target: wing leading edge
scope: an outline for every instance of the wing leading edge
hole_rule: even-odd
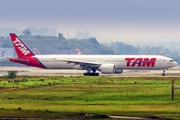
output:
[[[84,61],[80,60],[66,59],[62,59],[56,58],[56,60],[63,61],[65,61],[69,63],[73,63],[78,64],[83,67],[83,66],[96,67],[100,67],[102,64],[95,62]]]

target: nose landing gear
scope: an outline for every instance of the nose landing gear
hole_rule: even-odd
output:
[[[166,70],[163,70],[162,76],[166,76],[165,75]]]

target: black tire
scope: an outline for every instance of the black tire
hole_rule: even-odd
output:
[[[95,76],[99,76],[99,73],[95,73]]]

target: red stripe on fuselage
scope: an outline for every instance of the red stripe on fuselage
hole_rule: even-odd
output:
[[[22,58],[17,57],[17,59],[29,60],[27,61],[23,61],[12,59],[9,60],[9,61],[23,64],[30,66],[38,67],[41,68],[45,68],[37,59],[35,56],[28,56],[26,57],[20,57]]]

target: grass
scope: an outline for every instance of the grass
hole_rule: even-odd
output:
[[[175,90],[175,99],[173,102],[171,99],[171,87],[172,83],[171,80],[175,80],[175,85],[180,85],[180,77],[113,77],[87,77],[81,76],[73,77],[51,76],[19,76],[18,78],[9,80],[1,79],[0,86],[0,116],[3,117],[7,116],[12,117],[31,117],[54,118],[64,118],[90,117],[83,113],[96,115],[119,115],[126,116],[147,117],[151,117],[171,119],[180,119],[180,90]],[[14,82],[24,80],[22,79],[26,78],[28,82]],[[94,118],[91,115],[90,118]]]

